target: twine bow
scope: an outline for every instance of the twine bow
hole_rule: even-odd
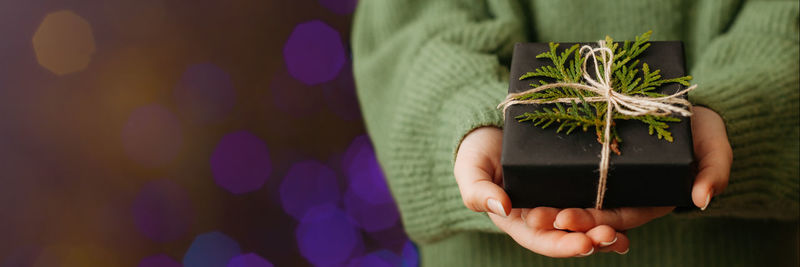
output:
[[[585,44],[579,51],[581,55],[587,52],[583,58],[582,69],[582,76],[586,84],[576,83],[553,83],[539,86],[522,92],[509,94],[504,101],[499,104],[498,108],[502,108],[504,117],[509,106],[520,104],[577,103],[586,102],[607,102],[601,157],[599,168],[599,175],[595,208],[600,210],[603,204],[609,167],[610,153],[610,143],[612,116],[614,111],[630,116],[642,116],[646,115],[665,116],[675,113],[685,116],[691,116],[691,103],[679,97],[695,89],[697,85],[693,85],[668,96],[660,97],[635,96],[623,94],[613,90],[611,76],[613,68],[614,56],[613,50],[609,48],[604,40],[599,40],[597,49]],[[592,92],[598,95],[584,98],[573,97],[561,98],[550,100],[542,100],[534,99],[522,100],[516,99],[522,96],[557,87],[565,87]],[[593,60],[595,71],[596,80],[591,77],[586,70],[587,64],[590,58]],[[597,58],[599,53],[603,68],[601,73]]]

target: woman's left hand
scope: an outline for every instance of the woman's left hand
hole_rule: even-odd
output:
[[[694,107],[692,119],[692,129],[695,157],[698,161],[698,173],[695,179],[692,191],[692,199],[694,204],[703,211],[707,208],[713,196],[721,193],[727,185],[733,158],[731,147],[728,140],[725,126],[721,117],[712,110],[701,107]],[[571,208],[562,210],[557,214],[555,223],[559,229],[581,232],[586,231],[600,225],[608,225],[619,231],[622,231],[640,226],[654,219],[665,215],[672,211],[675,207],[645,207],[643,208],[621,208],[605,210]]]

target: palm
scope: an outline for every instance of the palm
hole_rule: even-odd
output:
[[[490,217],[495,224],[525,248],[543,255],[554,257],[564,257],[583,256],[596,250],[623,253],[627,252],[629,243],[627,237],[621,231],[637,227],[671,212],[673,207],[622,208],[605,210],[571,208],[567,209],[559,209],[543,207],[532,209],[511,209],[511,202],[500,186],[502,182],[502,172],[500,161],[502,134],[500,129],[492,127],[484,127],[475,130],[466,136],[460,145],[455,164],[454,171],[465,205],[472,210],[482,212],[491,212]],[[692,191],[692,198],[696,206],[705,209],[713,194],[722,192],[727,184],[732,155],[722,119],[713,111],[703,108],[695,108],[692,123],[695,155],[698,160],[699,171]]]

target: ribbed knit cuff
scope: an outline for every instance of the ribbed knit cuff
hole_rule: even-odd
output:
[[[427,242],[436,240],[461,231],[484,231],[495,232],[499,231],[486,214],[472,211],[465,207],[453,174],[454,154],[464,136],[474,129],[483,126],[503,126],[502,113],[495,107],[505,96],[507,89],[507,83],[499,82],[488,77],[484,80],[473,80],[454,91],[441,102],[426,102],[441,98],[434,98],[420,94],[414,105],[436,107],[426,117],[417,119],[405,116],[400,116],[406,119],[397,123],[406,124],[407,130],[420,131],[430,130],[430,133],[418,134],[398,133],[398,136],[414,136],[416,140],[408,140],[402,147],[397,145],[395,153],[396,158],[386,164],[402,164],[406,166],[390,166],[389,169],[398,170],[389,182],[396,195],[408,197],[397,200],[403,202],[400,206],[406,229],[417,241]]]
[[[733,150],[734,160],[728,188],[712,201],[707,211],[698,214],[759,218],[798,219],[800,206],[798,202],[799,153],[800,125],[798,99],[800,84],[798,77],[797,3],[788,5],[760,3],[746,6],[729,33],[721,36],[708,45],[693,72],[696,81],[699,86],[690,96],[690,101],[713,109],[723,117]],[[793,24],[793,28],[785,26]]]

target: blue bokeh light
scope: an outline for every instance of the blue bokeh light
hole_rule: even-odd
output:
[[[281,203],[285,211],[297,220],[301,220],[309,209],[326,204],[337,204],[340,198],[340,192],[336,175],[334,171],[321,163],[314,161],[304,161],[292,165],[284,178],[279,190],[280,192]]]
[[[403,265],[405,267],[415,267],[419,266],[419,253],[417,248],[415,244],[409,240],[405,244],[402,251]]]
[[[301,255],[313,264],[329,266],[345,263],[348,259],[361,246],[363,241],[354,225],[350,222],[345,214],[335,206],[331,204],[328,204],[309,210],[302,220],[296,231],[296,236]]]
[[[224,266],[234,257],[240,254],[241,250],[238,243],[224,234],[215,231],[199,235],[196,237],[185,254],[183,260],[183,266],[202,267],[217,267]]]

